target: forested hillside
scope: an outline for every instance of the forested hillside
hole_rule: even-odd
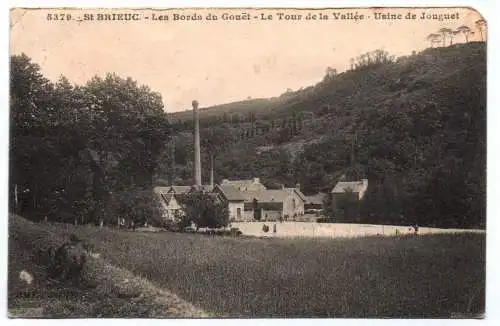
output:
[[[366,55],[344,73],[328,75],[316,85],[296,91],[288,91],[279,97],[266,100],[250,100],[206,109],[201,112],[203,178],[208,181],[210,156],[214,156],[216,181],[225,178],[245,178],[258,177],[269,186],[292,185],[299,183],[306,195],[331,190],[337,181],[368,178],[370,183],[368,195],[361,208],[360,221],[384,223],[418,223],[422,225],[457,226],[485,226],[486,144],[486,47],[483,41],[433,48],[406,57],[394,58],[379,50]],[[176,148],[165,146],[160,158],[157,179],[168,183],[173,176],[175,183],[191,184],[192,180],[192,124],[190,112],[171,114]]]

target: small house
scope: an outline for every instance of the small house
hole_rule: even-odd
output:
[[[346,198],[348,197],[354,201],[359,201],[363,199],[368,188],[368,179],[362,179],[361,181],[347,182],[338,182],[332,190],[331,192],[332,198],[332,203],[335,208],[341,198]]]
[[[178,221],[181,217],[185,215],[185,210],[180,201],[178,197],[183,195],[182,194],[178,195],[173,191],[172,191],[171,187],[155,187],[154,193],[158,195],[163,209],[162,215],[165,221]]]
[[[229,216],[229,221],[241,221],[246,220],[244,214],[244,201],[245,199],[239,190],[233,186],[229,184],[223,184],[219,185],[216,185],[213,191],[218,194],[224,203],[228,206]]]
[[[221,184],[217,186],[215,191],[219,191],[225,197],[230,209],[230,219],[237,221],[271,220],[290,219],[299,216],[304,215],[304,204],[306,197],[300,190],[299,184],[294,188],[285,188],[284,186],[280,189],[269,189],[261,183],[259,178],[254,178],[249,180],[223,180]]]

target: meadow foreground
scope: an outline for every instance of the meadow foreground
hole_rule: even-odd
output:
[[[150,282],[159,289],[171,292],[215,316],[252,317],[393,317],[415,318],[479,316],[484,313],[485,297],[485,234],[460,234],[393,237],[369,237],[353,239],[285,239],[227,238],[190,234],[125,232],[106,228],[80,227],[58,224],[33,224],[28,235],[19,224],[15,231],[18,237],[42,237],[47,231],[62,236],[74,233],[94,246],[106,263]],[[126,317],[126,311],[122,311],[115,317]]]

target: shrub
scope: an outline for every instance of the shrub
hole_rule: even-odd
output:
[[[206,227],[215,228],[224,227],[229,224],[229,213],[226,205],[225,205],[211,194],[204,193],[200,191],[195,191],[186,198],[184,202],[186,209],[186,221],[194,222],[199,227]]]
[[[135,225],[142,225],[146,222],[153,226],[164,227],[160,198],[150,190],[144,190],[142,191],[126,191],[114,194],[112,196],[106,208],[107,223],[117,225],[117,218],[123,218],[127,224],[133,221]]]

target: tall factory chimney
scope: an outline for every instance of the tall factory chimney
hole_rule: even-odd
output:
[[[201,186],[201,164],[200,143],[199,126],[198,103],[195,99],[192,103],[193,108],[194,130],[194,172],[195,186]]]

